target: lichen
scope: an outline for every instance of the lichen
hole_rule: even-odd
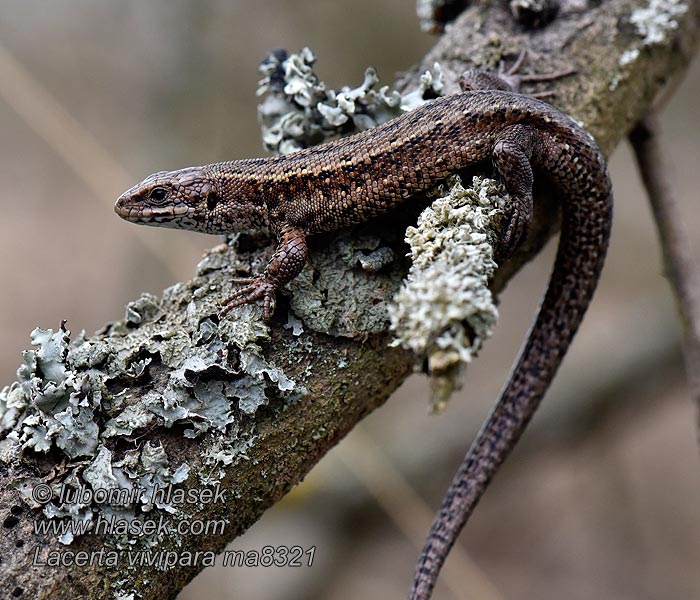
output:
[[[613,76],[608,86],[609,91],[615,91],[623,80],[629,76],[632,69],[631,65],[639,58],[640,52],[639,48],[633,47],[622,52],[619,57],[618,63],[621,68],[614,72]]]
[[[618,61],[621,66],[625,66],[635,61],[639,56],[639,49],[634,48],[623,51],[621,54]]]
[[[447,190],[441,190],[440,195],[422,214],[416,227],[410,227],[406,233],[406,240],[411,248],[412,267],[405,282],[389,306],[391,328],[397,339],[392,343],[414,351],[420,364],[426,359],[432,379],[434,408],[439,410],[459,381],[463,365],[468,364],[486,339],[491,336],[498,315],[496,306],[488,284],[495,271],[494,250],[507,199],[504,188],[493,180],[474,177],[472,189],[465,189],[458,177],[450,177]]]
[[[367,334],[384,332],[388,324],[387,306],[398,287],[404,268],[396,253],[387,244],[400,245],[400,233],[383,231],[377,223],[369,223],[354,229],[338,232],[326,245],[323,252],[314,254],[312,259],[297,278],[288,284],[291,310],[309,328],[326,334],[353,338]]]
[[[68,360],[69,348],[69,333],[62,322],[58,331],[35,329],[31,335],[32,344],[39,348],[23,352],[24,363],[17,371],[17,381],[0,392],[0,421],[3,425],[0,433],[9,432],[4,441],[8,449],[15,448],[18,453],[31,449],[45,453],[53,446],[58,447],[70,459],[93,455],[98,443],[98,429],[93,417],[94,411],[101,404],[101,391],[97,385],[95,394],[86,394],[85,390],[93,388],[95,375],[88,372],[80,372],[72,369]]]
[[[650,0],[648,6],[634,10],[630,16],[630,21],[635,27],[637,32],[642,38],[642,45],[650,45],[664,42],[668,31],[677,29],[678,25],[676,17],[684,14],[688,9],[687,4],[681,0]]]
[[[130,521],[147,512],[160,511],[167,517],[183,510],[168,500],[158,500],[155,490],[185,483],[193,470],[189,460],[171,464],[165,446],[148,442],[128,451],[146,430],[177,428],[178,435],[199,439],[204,452],[197,459],[209,467],[193,485],[215,485],[237,460],[247,460],[246,453],[255,439],[255,415],[260,407],[274,402],[295,402],[305,390],[265,357],[258,342],[268,338],[268,327],[261,321],[259,307],[244,307],[236,320],[215,321],[219,291],[208,284],[208,275],[200,275],[188,284],[177,284],[164,293],[170,303],[187,307],[165,320],[161,301],[149,293],[127,306],[125,318],[107,327],[99,336],[87,340],[82,333],[73,343],[64,324],[57,331],[36,329],[30,338],[36,349],[23,352],[24,364],[17,370],[17,381],[0,392],[0,459],[21,469],[22,462],[53,451],[66,458],[61,478],[18,476],[15,487],[29,506],[42,509],[45,517],[92,526],[100,515]],[[151,544],[159,541],[151,536],[136,539],[114,534],[106,542],[117,548],[136,543]],[[100,499],[95,494],[115,489],[139,492],[126,503]],[[56,535],[61,544],[71,544],[79,527]],[[50,494],[37,503],[35,491],[39,485],[49,484]],[[200,272],[211,273],[218,258],[204,259]],[[153,382],[144,395],[134,395],[149,381]],[[89,490],[89,495],[77,496],[80,489]],[[196,310],[192,299],[195,295],[200,300]],[[77,491],[65,497],[66,488]]]
[[[632,12],[629,18],[641,40],[634,38],[629,48],[625,49],[619,56],[618,63],[621,68],[615,72],[608,86],[609,91],[615,91],[624,80],[629,76],[633,63],[639,58],[641,49],[646,46],[663,43],[669,31],[677,29],[678,25],[677,17],[684,14],[688,9],[688,5],[681,0],[649,0],[649,4]]]
[[[299,53],[287,55],[286,51],[280,50],[273,52],[261,63],[260,72],[262,76],[257,93],[262,99],[257,110],[261,124],[263,144],[268,151],[278,154],[284,154],[325,141],[329,138],[371,128],[394,118],[426,101],[426,97],[442,94],[443,82],[442,70],[437,64],[421,78],[420,86],[403,95],[387,86],[374,90],[379,81],[376,71],[371,67],[366,69],[362,83],[354,88],[346,86],[338,90],[329,89],[318,77],[313,69],[316,58],[309,48],[304,48]]]

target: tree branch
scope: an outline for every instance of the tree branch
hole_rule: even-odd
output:
[[[683,354],[690,390],[696,409],[696,433],[700,442],[700,297],[700,281],[696,275],[689,240],[673,189],[672,178],[668,171],[668,166],[659,138],[659,126],[654,117],[650,115],[640,122],[630,134],[630,139],[644,184],[648,194],[658,232],[664,262],[669,282],[676,298],[684,332]]]
[[[410,354],[391,347],[380,305],[397,289],[406,265],[393,265],[385,274],[368,279],[347,263],[348,248],[369,231],[386,230],[394,240],[403,236],[402,225],[386,221],[314,240],[312,264],[332,264],[323,274],[343,287],[345,298],[321,298],[315,317],[305,321],[302,335],[293,319],[286,328],[284,299],[270,328],[259,323],[259,307],[245,307],[236,320],[215,318],[219,299],[231,291],[229,262],[242,271],[259,270],[269,252],[253,239],[239,239],[238,251],[216,248],[202,262],[194,279],[165,290],[161,300],[146,296],[127,307],[127,319],[108,325],[101,334],[68,345],[63,332],[34,334],[35,350],[19,373],[19,381],[0,396],[0,470],[4,475],[0,488],[4,535],[0,537],[0,591],[4,597],[57,598],[171,597],[208,563],[207,554],[182,565],[184,552],[216,553],[253,523],[264,510],[284,495],[358,420],[382,403],[413,369]],[[418,66],[397,83],[402,89],[415,83],[420,73],[438,60],[447,76],[448,92],[455,91],[459,74],[468,66],[494,67],[528,47],[532,69],[539,73],[575,67],[579,75],[557,82],[556,105],[583,122],[607,154],[632,129],[670,78],[679,76],[689,61],[698,39],[699,9],[696,1],[680,13],[675,2],[658,3],[656,17],[640,10],[648,8],[645,1],[612,0],[582,14],[564,5],[555,21],[542,30],[524,33],[501,3],[475,5],[464,12]],[[100,515],[131,523],[153,519],[174,527],[225,520],[224,530],[197,535],[192,530],[149,536],[133,532],[89,532],[64,546],[55,535],[36,531],[37,522],[96,522]],[[498,273],[493,288],[499,291],[518,268],[533,256],[557,228],[556,207],[551,201],[540,202],[529,242]],[[85,484],[89,490],[140,490],[118,510],[92,500],[60,502],[58,494]],[[195,504],[152,497],[152,493],[169,487],[192,492]],[[161,552],[159,564],[129,564],[128,550],[137,561],[147,552]],[[197,489],[224,490],[225,501],[211,500]],[[84,552],[93,564],[76,564],[77,552]],[[57,569],[46,564],[56,555],[65,562]],[[649,32],[650,22],[664,35],[660,41]],[[49,503],[35,491],[49,485]],[[116,565],[106,559],[104,552],[116,553]],[[175,556],[181,564],[164,569]]]

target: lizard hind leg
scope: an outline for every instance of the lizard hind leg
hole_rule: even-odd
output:
[[[511,256],[521,241],[526,237],[528,228],[533,218],[534,205],[532,192],[533,186],[533,172],[530,161],[532,151],[533,137],[531,129],[523,125],[515,125],[505,129],[497,139],[492,152],[493,165],[503,180],[512,201],[508,207],[508,224],[503,239],[503,245],[500,251],[500,259],[505,260]]]
[[[493,72],[475,68],[471,68],[464,71],[460,77],[459,82],[460,88],[465,92],[491,90],[498,90],[512,92],[518,92],[517,86],[513,86],[509,79],[501,74],[491,73]]]

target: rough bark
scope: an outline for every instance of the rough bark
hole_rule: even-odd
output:
[[[161,444],[170,465],[188,463],[189,475],[178,487],[189,490],[217,481],[226,492],[226,502],[200,502],[173,516],[161,511],[171,521],[227,519],[224,535],[164,536],[157,547],[173,551],[218,551],[252,524],[264,510],[283,496],[361,418],[381,404],[413,369],[409,353],[387,347],[390,337],[383,327],[355,325],[355,317],[371,309],[370,301],[358,299],[352,313],[336,314],[330,331],[355,329],[355,336],[338,336],[312,331],[313,324],[305,323],[305,333],[296,337],[278,318],[267,331],[258,329],[241,342],[238,327],[248,326],[259,313],[254,310],[237,325],[212,319],[218,299],[230,288],[227,258],[243,268],[259,269],[268,250],[252,247],[248,252],[212,252],[193,280],[168,289],[160,301],[140,301],[127,320],[107,326],[103,334],[87,341],[105,355],[85,357],[81,367],[110,371],[99,402],[94,403],[94,419],[100,431],[126,408],[139,407],[147,394],[158,394],[172,384],[174,360],[164,359],[164,332],[183,341],[168,352],[186,352],[206,337],[202,324],[219,331],[220,351],[228,360],[224,366],[205,365],[182,370],[182,390],[191,395],[198,385],[227,385],[244,370],[245,355],[265,364],[256,381],[261,387],[260,406],[250,412],[234,405],[229,413],[233,421],[220,427],[203,426],[195,439],[182,435],[186,427],[179,423],[166,427],[162,419],[150,417],[147,425],[101,443],[111,454],[113,463],[130,451]],[[454,91],[459,74],[468,66],[496,68],[500,60],[512,60],[523,47],[529,49],[531,72],[575,68],[578,74],[557,82],[554,103],[584,124],[607,154],[636,125],[668,82],[681,76],[695,49],[700,21],[700,7],[693,1],[682,14],[669,17],[678,26],[664,29],[664,40],[643,44],[644,35],[629,18],[648,4],[645,0],[613,0],[579,12],[564,4],[555,20],[543,29],[525,31],[502,3],[482,3],[462,13],[418,66],[397,84],[406,87],[436,61],[441,64]],[[70,461],[55,447],[44,454],[28,450],[19,458],[8,449],[10,436],[6,430],[0,455],[0,514],[4,525],[0,543],[0,595],[10,598],[112,598],[132,592],[136,598],[172,598],[205,564],[161,570],[156,566],[75,565],[52,567],[42,564],[51,553],[96,552],[126,541],[89,533],[64,546],[54,536],[36,534],[33,524],[46,517],[19,494],[25,482],[57,484],[69,472],[81,475],[93,459],[81,460],[80,454]],[[499,271],[493,287],[498,291],[524,262],[534,255],[557,227],[556,204],[540,201],[531,238],[514,259]],[[333,235],[315,241],[317,257],[332,256]],[[384,295],[395,289],[403,274],[403,265],[388,273]],[[295,382],[295,397],[286,393],[278,373]],[[340,278],[353,270],[339,257],[334,262]],[[214,441],[229,452],[225,459],[212,459]],[[135,547],[145,543],[143,536],[131,536]],[[398,225],[386,223],[397,237],[402,235]],[[206,423],[204,417],[192,417],[193,422]],[[352,286],[346,291],[352,301]]]

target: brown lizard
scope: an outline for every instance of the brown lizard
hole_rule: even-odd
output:
[[[438,98],[375,128],[283,156],[239,160],[153,174],[118,198],[114,211],[125,219],[137,223],[216,233],[265,228],[276,234],[280,243],[262,275],[235,281],[246,285],[223,301],[222,315],[235,307],[262,298],[267,319],[276,290],[297,276],[307,260],[307,236],[356,224],[391,209],[419,192],[433,187],[451,173],[489,160],[503,179],[510,196],[509,219],[501,254],[507,258],[525,234],[533,213],[532,176],[546,177],[557,189],[562,205],[561,235],[555,265],[542,304],[502,394],[466,456],[443,501],[421,555],[409,598],[429,599],[439,571],[453,543],[496,471],[516,444],[552,380],[590,302],[602,268],[612,220],[612,191],[605,160],[592,138],[570,118],[541,100],[514,92],[513,77],[500,77],[481,71],[470,71],[463,79],[463,93]]]

